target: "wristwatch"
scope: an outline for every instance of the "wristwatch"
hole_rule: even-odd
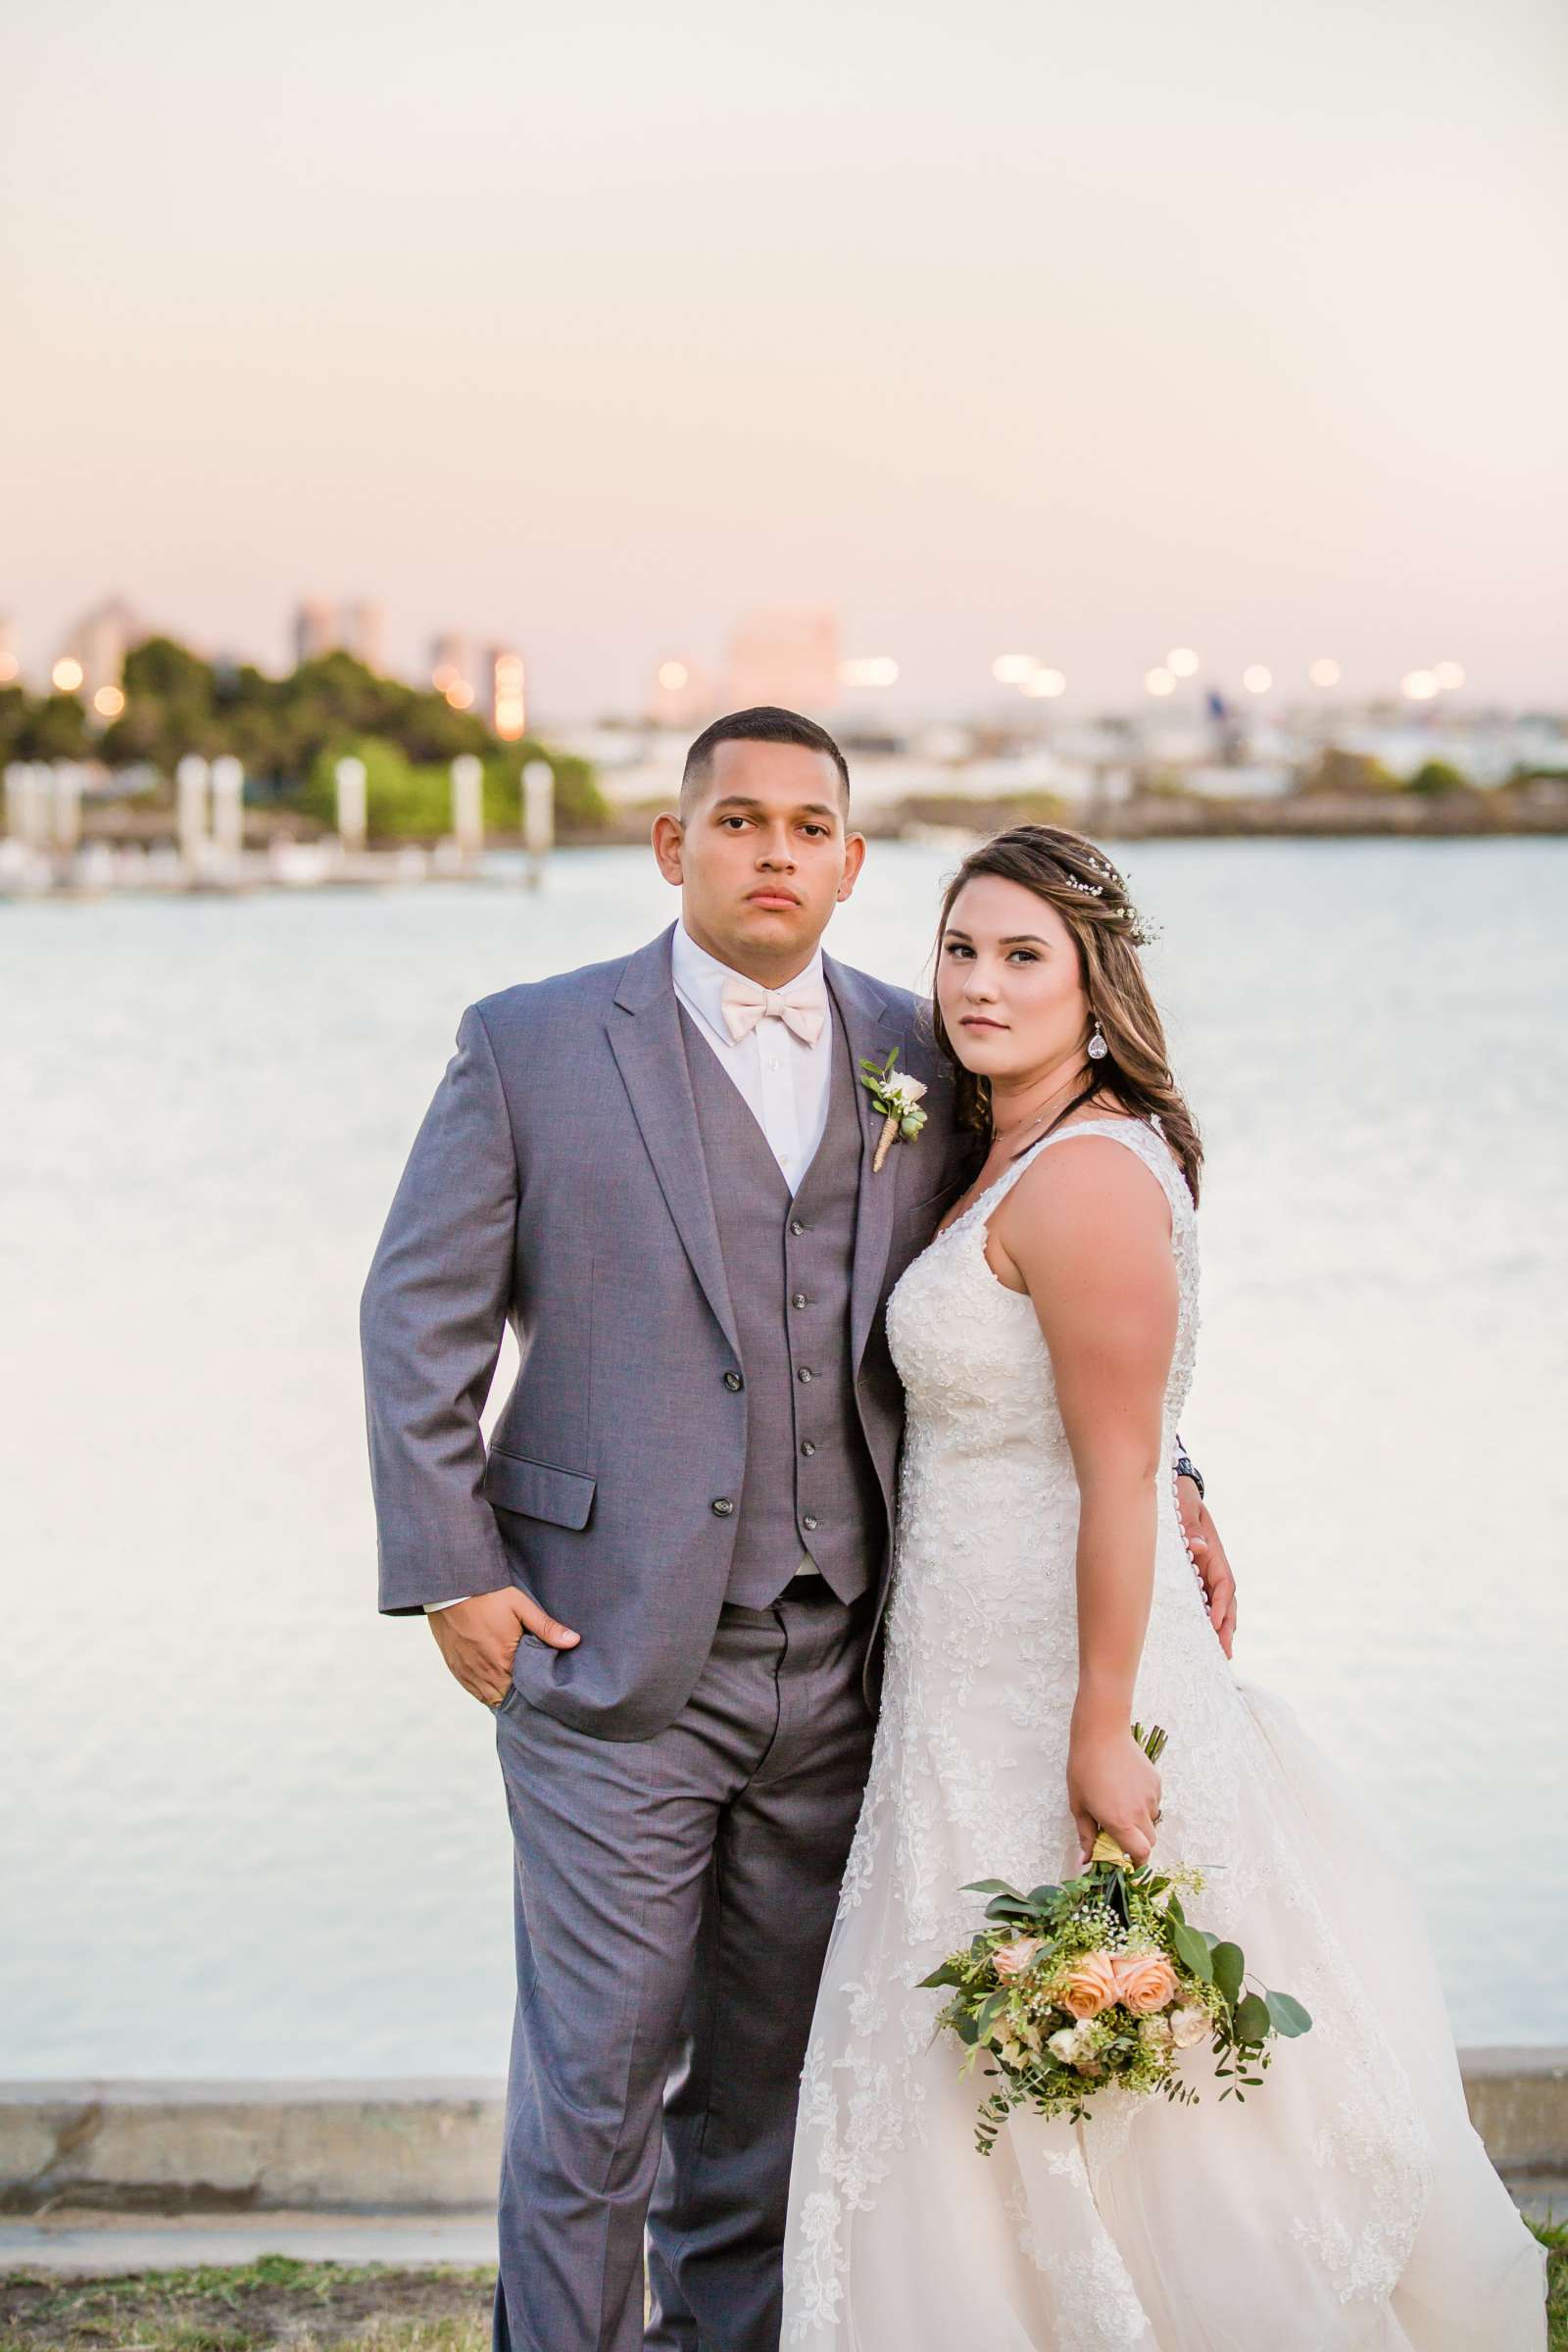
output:
[[[1197,1488],[1200,1500],[1204,1499],[1205,1493],[1203,1477],[1184,1450],[1178,1453],[1175,1465],[1175,1475],[1178,1479],[1184,1477],[1191,1480]]]

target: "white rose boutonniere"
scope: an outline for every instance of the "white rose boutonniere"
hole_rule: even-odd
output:
[[[860,1061],[860,1083],[867,1089],[875,1108],[882,1113],[884,1123],[873,1156],[873,1173],[880,1172],[895,1140],[914,1141],[926,1123],[927,1113],[918,1106],[927,1090],[925,1083],[895,1069],[900,1050],[896,1046],[881,1066],[866,1058]]]

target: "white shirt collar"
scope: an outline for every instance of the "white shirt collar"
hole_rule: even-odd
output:
[[[725,1049],[733,1046],[721,1007],[722,989],[728,980],[748,977],[713,957],[691,937],[682,920],[676,923],[671,940],[671,974],[676,992],[702,1019]],[[825,986],[820,944],[808,966],[787,985],[786,992],[810,981]],[[822,1038],[829,1036],[831,1023],[823,1024]]]

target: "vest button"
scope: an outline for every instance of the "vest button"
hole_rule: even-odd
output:
[[[808,1440],[802,1443],[801,1451],[804,1456],[809,1457],[813,1455],[816,1449],[815,1442]]]
[[[808,1303],[807,1296],[802,1293],[796,1293],[792,1298],[792,1304],[795,1309],[804,1309]]]
[[[714,1498],[710,1507],[714,1515],[723,1516],[732,1515],[735,1507],[734,1503],[730,1498],[724,1497]]]
[[[809,1383],[813,1377],[811,1369],[804,1367],[798,1371],[798,1380],[803,1383]]]
[[[818,1523],[815,1517],[808,1515],[803,1518],[803,1527],[808,1531],[814,1531]]]
[[[723,1376],[724,1386],[732,1393],[741,1391],[744,1385],[743,1376],[737,1371],[732,1369],[726,1371]]]
[[[799,1219],[792,1219],[789,1228],[791,1235],[798,1237],[804,1234],[806,1230],[805,1226]]]

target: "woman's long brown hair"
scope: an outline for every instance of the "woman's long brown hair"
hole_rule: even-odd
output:
[[[1198,1199],[1202,1158],[1200,1130],[1169,1069],[1163,1027],[1138,956],[1144,935],[1121,874],[1091,841],[1064,828],[1024,823],[1002,832],[966,857],[946,892],[939,924],[938,958],[956,898],[969,880],[988,874],[1021,885],[1056,910],[1074,939],[1092,1025],[1097,1023],[1108,1050],[1103,1059],[1087,1059],[1083,1087],[1044,1132],[1050,1133],[1080,1107],[1103,1095],[1132,1114],[1153,1120],[1175,1153],[1194,1200]],[[956,1071],[959,1120],[985,1134],[991,1133],[990,1084],[965,1068],[954,1049],[933,995],[935,1039]]]

